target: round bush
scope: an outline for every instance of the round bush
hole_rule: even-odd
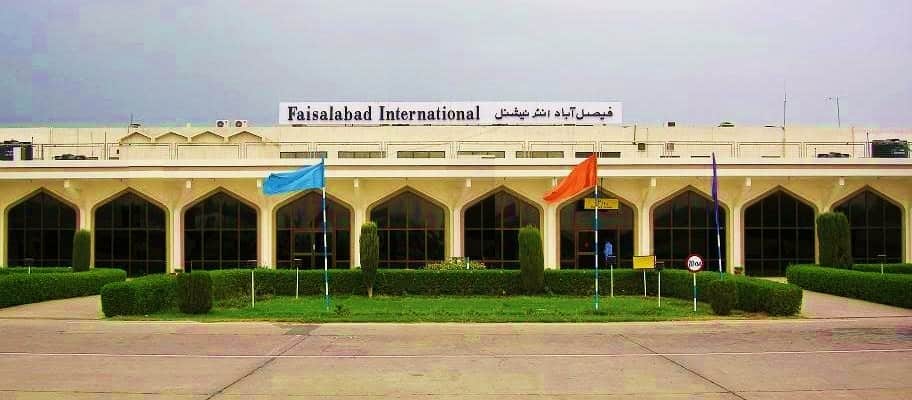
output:
[[[212,282],[209,271],[195,271],[190,273],[183,273],[178,275],[177,280],[177,301],[179,310],[184,313],[191,314],[203,314],[211,311],[213,299]]]
[[[707,286],[706,291],[707,297],[715,314],[719,315],[729,315],[736,304],[738,299],[737,292],[737,285],[735,281],[731,279],[725,280],[712,280]]]

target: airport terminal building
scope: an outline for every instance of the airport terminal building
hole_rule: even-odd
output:
[[[453,256],[482,261],[490,268],[518,268],[518,228],[530,224],[542,230],[546,268],[592,268],[604,240],[612,242],[620,267],[630,267],[634,255],[655,255],[669,267],[683,268],[688,254],[701,254],[710,267],[717,262],[710,190],[712,153],[718,160],[723,265],[729,271],[742,266],[748,275],[781,275],[790,263],[813,263],[816,258],[815,216],[834,209],[849,216],[853,258],[860,263],[912,262],[912,161],[903,142],[912,140],[912,130],[806,127],[690,126],[621,124],[605,108],[555,120],[550,110],[497,108],[501,118],[491,117],[485,105],[447,104],[449,110],[430,109],[419,115],[408,110],[372,109],[369,120],[352,121],[360,103],[350,103],[352,110],[320,114],[324,103],[300,104],[293,114],[283,102],[278,126],[251,126],[243,121],[219,121],[213,126],[150,127],[146,126],[0,128],[3,144],[0,165],[0,266],[69,266],[73,231],[87,228],[93,233],[93,265],[123,267],[131,276],[182,269],[215,269],[241,266],[323,268],[321,192],[315,191],[275,196],[263,195],[262,180],[271,172],[287,171],[325,159],[330,267],[351,269],[359,265],[358,245],[361,223],[375,220],[381,235],[381,268],[416,268]],[[600,196],[618,199],[617,210],[600,210],[599,245],[594,244],[593,212],[582,205],[589,192],[557,204],[546,203],[541,196],[574,166],[597,151]],[[376,122],[380,115],[398,119]]]

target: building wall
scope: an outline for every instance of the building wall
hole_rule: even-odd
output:
[[[168,218],[168,270],[183,268],[183,214],[186,209],[220,188],[254,206],[258,212],[258,259],[260,265],[273,266],[276,260],[274,240],[276,210],[298,195],[264,196],[255,178],[139,179],[77,179],[0,180],[0,225],[3,238],[0,248],[0,264],[6,265],[7,253],[6,225],[9,208],[43,188],[78,209],[79,228],[92,229],[94,212],[97,207],[126,190],[132,190],[163,208]],[[446,256],[463,256],[463,216],[467,206],[500,188],[505,188],[542,210],[542,228],[547,268],[556,268],[559,264],[559,240],[558,210],[570,200],[555,205],[541,201],[541,195],[553,185],[555,179],[530,177],[459,178],[334,178],[327,181],[327,194],[352,210],[352,265],[360,265],[357,247],[361,224],[367,220],[371,209],[380,202],[402,190],[410,189],[443,207],[447,216]],[[813,207],[818,213],[831,210],[835,204],[862,189],[871,188],[901,207],[903,214],[903,259],[912,263],[912,249],[910,211],[912,204],[912,187],[908,178],[830,177],[723,177],[720,182],[720,202],[727,211],[726,258],[729,268],[744,264],[743,214],[746,207],[778,188],[782,188]],[[652,254],[652,209],[683,190],[690,188],[709,195],[710,177],[603,177],[601,183],[603,188],[634,208],[636,225],[634,247],[637,254]]]

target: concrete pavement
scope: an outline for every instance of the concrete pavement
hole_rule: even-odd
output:
[[[130,322],[98,320],[98,296],[0,309],[0,399],[82,399],[143,398],[162,399],[381,398],[478,398],[769,399],[912,399],[912,311],[811,292],[805,292],[804,314],[810,319],[588,324],[325,324]]]
[[[127,398],[245,399],[250,398],[454,398],[795,399],[885,399],[912,398],[912,317],[883,318],[587,324],[337,324],[315,325],[258,323],[131,322],[10,319],[0,321],[0,398],[31,399],[60,398],[94,399]]]

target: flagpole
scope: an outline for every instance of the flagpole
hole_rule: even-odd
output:
[[[324,302],[326,307],[329,308],[329,297],[328,274],[328,254],[327,231],[326,201],[326,195],[325,182],[322,188],[322,208],[324,252],[324,275],[325,297]]]
[[[594,190],[595,197],[594,218],[594,236],[595,242],[594,246],[595,262],[595,310],[599,311],[599,244],[598,237],[599,225],[598,218],[599,182],[597,172],[598,151],[595,152],[596,162],[596,175],[595,179],[596,183]]]
[[[714,151],[712,157],[713,174],[712,191],[714,203],[715,225],[717,244],[718,267],[720,275],[720,279],[724,279],[724,276],[722,266],[721,243],[720,231],[719,214],[718,189],[718,183],[717,168]]]

